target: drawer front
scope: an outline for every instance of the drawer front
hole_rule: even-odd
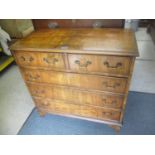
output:
[[[110,56],[106,56],[100,55],[102,56],[94,55],[82,55],[74,54],[70,54],[68,55],[70,70],[77,72],[75,71],[82,72],[91,72],[103,74],[104,73],[115,74],[124,75],[128,75],[129,73],[131,59],[128,57]]]
[[[39,64],[39,59],[38,55],[39,57],[38,53],[30,52],[15,52],[15,55],[17,63],[22,66],[38,66]]]
[[[28,86],[30,91],[33,96],[49,98],[53,99],[62,100],[79,104],[86,105],[90,105],[99,106],[103,107],[120,109],[122,108],[123,100],[123,96],[106,94],[107,93],[97,93],[93,92],[83,91],[76,89],[66,87],[42,85],[32,83],[28,83]]]
[[[112,92],[121,93],[125,93],[126,83],[127,85],[127,79],[123,78],[118,78],[102,76],[89,75],[79,74],[69,73],[57,72],[53,71],[33,70],[23,69],[23,73],[26,81],[39,82],[49,83],[62,85],[71,86],[88,89],[100,90]]]
[[[62,54],[54,53],[43,53],[35,52],[37,53],[33,52],[15,52],[15,54],[18,64],[22,66],[40,67],[47,67],[53,69],[51,68],[56,69],[65,69],[65,66],[63,56]]]
[[[34,100],[38,108],[47,110],[49,112],[54,112],[63,114],[74,115],[86,117],[100,119],[104,120],[105,119],[110,120],[114,120],[119,121],[120,119],[120,115],[121,113],[117,111],[113,110],[106,109],[102,108],[98,108],[91,106],[86,106],[74,104],[66,103],[62,101],[55,100],[34,98]]]

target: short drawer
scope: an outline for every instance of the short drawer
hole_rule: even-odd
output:
[[[16,60],[19,65],[23,66],[40,67],[44,67],[54,69],[65,69],[65,65],[63,55],[58,53],[47,53],[43,52],[45,53],[39,52],[27,52],[23,51],[17,52],[16,50],[15,54]]]
[[[129,74],[131,59],[130,57],[113,56],[97,55],[86,55],[74,54],[70,54],[68,55],[69,63],[70,70],[77,72],[87,72],[94,73],[105,74],[103,73],[112,74],[127,75]]]
[[[27,83],[30,91],[32,95],[33,96],[49,98],[53,99],[66,101],[84,105],[91,105],[104,107],[111,108],[120,109],[122,108],[124,96],[105,93],[100,93],[87,91],[83,91],[78,89],[74,89],[69,87],[57,86],[52,86],[40,84],[31,83]]]
[[[52,71],[37,70],[31,69],[23,69],[23,74],[25,78],[26,81],[39,82],[56,84],[82,88],[86,89],[90,89],[106,91],[118,93],[125,93],[126,86],[127,82],[127,79],[125,78],[118,78],[102,76],[89,75],[81,74],[68,73]]]
[[[91,106],[86,106],[74,104],[67,103],[62,101],[46,99],[44,98],[34,98],[34,100],[38,108],[47,110],[49,112],[64,114],[69,115],[73,115],[85,117],[98,119],[105,120],[112,120],[119,121],[120,119],[121,112],[113,110],[111,110],[104,108],[99,108]]]

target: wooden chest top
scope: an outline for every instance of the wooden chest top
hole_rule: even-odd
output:
[[[138,56],[138,53],[137,46],[134,34],[131,30],[121,29],[98,28],[94,29],[82,28],[77,29],[73,28],[75,29],[63,29],[45,30],[41,30],[33,32],[32,34],[23,39],[22,39],[11,46],[11,50],[28,51],[34,51],[39,52],[37,51],[49,52],[53,52],[74,53],[85,53],[96,54],[113,55],[134,56]]]

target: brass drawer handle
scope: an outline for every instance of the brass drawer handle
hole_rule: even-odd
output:
[[[26,61],[25,57],[21,56],[20,59],[21,57],[22,61]]]
[[[29,59],[30,62],[34,60],[33,56],[32,58],[31,56]]]
[[[109,85],[108,82],[104,82],[102,83],[105,87],[109,88],[113,88],[113,89],[120,86],[120,83],[116,83],[112,85]]]
[[[108,61],[105,61],[104,64],[106,66],[109,68],[117,68],[122,66],[122,64],[123,63],[119,62],[114,66],[111,66]]]
[[[49,64],[53,64],[54,65],[57,61],[58,63],[58,59],[56,58],[43,58],[43,62],[44,61]]]
[[[34,92],[33,90],[33,94],[38,95],[44,94],[46,92],[43,90],[35,90]]]
[[[31,80],[37,80],[41,77],[37,74],[35,76],[30,74],[28,74],[28,79]]]
[[[107,102],[107,101],[104,97],[103,100],[102,98],[103,104],[110,105],[116,105],[118,103],[116,102],[118,101],[114,100],[111,102]]]
[[[32,57],[31,57],[27,60],[30,62],[31,62],[35,59]],[[23,60],[21,61],[26,61],[26,58],[23,56],[19,57]]]
[[[75,60],[75,64],[79,65],[79,67],[86,67],[91,64],[93,63],[90,61],[86,61],[85,63],[81,64],[79,60]]]
[[[112,112],[103,112],[101,113],[105,116],[112,116],[116,113]]]

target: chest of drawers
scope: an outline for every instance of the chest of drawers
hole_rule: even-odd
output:
[[[128,92],[134,64],[135,58],[138,54],[137,47],[133,31],[121,29],[82,29],[65,29],[45,30],[41,30],[34,32],[27,37],[17,42],[13,45],[11,47],[12,52],[19,67],[22,75],[38,110],[41,115],[48,113],[57,114],[65,116],[69,116],[98,122],[105,123],[117,130],[119,130],[122,125],[123,117],[125,109]]]

